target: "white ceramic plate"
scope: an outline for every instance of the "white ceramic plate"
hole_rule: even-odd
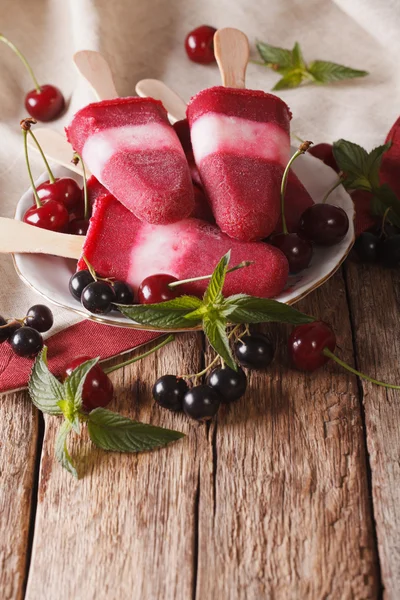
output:
[[[52,303],[72,310],[86,318],[106,324],[141,329],[151,329],[137,324],[116,312],[103,317],[89,314],[69,293],[68,282],[75,269],[76,261],[47,255],[33,254],[15,254],[14,261],[16,270],[22,280]],[[326,248],[315,248],[313,258],[310,267],[301,273],[290,277],[286,289],[275,299],[288,304],[293,304],[324,283],[339,267],[349,252],[354,240],[354,228],[353,224],[354,212],[353,202],[343,187],[339,185],[330,196],[329,202],[343,208],[348,215],[350,223],[349,231],[340,244]],[[296,160],[292,168],[307,189],[315,202],[320,202],[326,192],[337,179],[337,174],[318,159],[306,154]],[[15,218],[21,220],[26,210],[32,203],[32,192],[30,188],[21,198],[17,206]],[[54,167],[55,176],[71,176],[81,184],[83,178],[62,167]],[[47,180],[47,175],[43,174],[37,183]],[[221,257],[215,257],[216,261]]]

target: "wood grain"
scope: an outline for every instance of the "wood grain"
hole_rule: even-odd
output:
[[[244,399],[220,411],[209,437],[214,453],[214,471],[210,473],[210,462],[201,461],[199,524],[199,555],[196,599],[245,599],[276,598],[280,599],[375,598],[377,593],[377,569],[367,485],[365,452],[356,379],[332,365],[312,374],[297,373],[287,364],[284,327],[263,327],[278,344],[279,353],[268,374],[251,372],[249,389]],[[352,344],[343,279],[338,275],[301,304],[301,309],[331,322],[337,332],[343,356],[352,363]]]
[[[34,486],[35,464],[38,430],[38,414],[24,391],[5,395],[0,398],[0,597],[4,600],[17,600],[23,597],[23,593],[28,547],[31,510],[32,490]]]
[[[77,482],[54,461],[54,442],[57,426],[56,418],[47,420],[42,458],[37,515],[32,558],[26,596],[27,600],[54,600],[62,592],[62,597],[77,600],[125,598],[155,599],[191,598],[193,583],[197,490],[204,429],[192,424],[182,415],[177,415],[161,409],[150,400],[152,384],[160,374],[197,371],[201,361],[201,335],[185,334],[157,354],[112,374],[117,400],[110,407],[134,418],[187,432],[189,437],[159,451],[134,455],[124,455],[97,450],[87,441],[71,445],[72,453],[82,457],[79,466],[85,475]]]
[[[367,444],[372,474],[372,491],[383,587],[385,591],[384,596],[389,600],[398,600],[400,592],[400,545],[399,541],[400,519],[400,392],[381,388],[362,380],[363,398],[367,436]],[[400,325],[399,321],[400,305],[400,279],[398,271],[385,270],[380,267],[368,267],[349,263],[347,267],[347,283],[353,322],[357,365],[360,370],[375,378],[400,385]]]

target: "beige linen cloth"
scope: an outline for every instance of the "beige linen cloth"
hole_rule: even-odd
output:
[[[28,57],[40,82],[56,84],[70,101],[68,112],[60,120],[47,125],[61,131],[75,111],[94,97],[76,72],[70,58],[77,49],[99,49],[111,64],[118,92],[123,96],[132,95],[137,81],[143,78],[161,78],[187,100],[200,89],[220,83],[217,67],[196,65],[187,59],[183,45],[186,33],[202,23],[219,27],[230,26],[242,29],[249,37],[255,58],[254,43],[257,38],[274,45],[289,47],[299,40],[306,60],[319,59],[333,61],[371,72],[368,78],[323,87],[309,86],[279,93],[293,111],[292,132],[317,143],[345,137],[370,148],[382,142],[391,125],[400,113],[400,71],[398,65],[400,45],[400,4],[398,0],[251,0],[0,0],[0,31],[14,42]],[[14,54],[4,44],[0,44],[0,216],[12,217],[18,200],[29,184],[23,156],[23,146],[18,122],[26,115],[23,105],[24,93],[33,87],[28,75]],[[18,279],[9,256],[0,256],[0,315],[23,315],[28,306],[42,300]],[[248,65],[247,87],[269,91],[277,79],[277,74],[260,66]],[[56,332],[77,320],[69,311],[55,308]],[[33,170],[36,177],[44,170],[37,155],[32,153]]]

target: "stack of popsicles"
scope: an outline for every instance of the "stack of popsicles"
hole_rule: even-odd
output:
[[[221,256],[231,248],[233,263],[245,260],[253,261],[252,266],[230,274],[226,281],[225,293],[229,294],[241,292],[264,297],[274,297],[284,289],[288,275],[287,259],[279,250],[262,241],[277,228],[280,215],[280,184],[284,168],[289,158],[289,126],[291,115],[287,105],[276,96],[259,91],[214,87],[199,93],[190,102],[187,113],[193,153],[204,193],[196,192],[196,208],[190,170],[184,151],[161,103],[151,98],[128,98],[92,103],[78,112],[67,130],[67,136],[75,151],[79,152],[95,178],[91,183],[91,197],[95,198],[92,217],[83,252],[100,275],[116,277],[131,283],[135,289],[146,276],[157,273],[167,273],[183,279],[211,273]],[[288,228],[294,227],[302,211],[313,202],[293,173],[288,181]],[[207,280],[192,284],[192,293],[202,294],[207,284]],[[216,225],[189,215],[209,215],[211,208]],[[199,206],[207,196],[209,204],[204,213]],[[86,268],[82,259],[77,268]]]

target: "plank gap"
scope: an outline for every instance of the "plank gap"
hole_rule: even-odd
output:
[[[43,414],[38,410],[38,427],[36,449],[34,469],[34,474],[31,498],[31,504],[29,522],[29,528],[27,544],[25,570],[25,574],[22,589],[22,595],[25,597],[31,562],[33,544],[38,500],[38,493],[41,459],[44,437],[45,427]]]
[[[218,458],[217,449],[217,435],[218,421],[218,417],[216,417],[212,433],[212,437],[211,441],[212,447],[212,455],[213,475],[212,479],[213,491],[213,515],[215,520],[216,511],[217,491],[216,481],[217,475],[217,462]]]
[[[194,522],[193,545],[193,579],[192,596],[192,600],[196,600],[197,582],[198,567],[199,547],[199,516],[200,494],[200,467],[198,473],[198,478],[197,485],[194,502]]]
[[[362,424],[362,431],[365,449],[366,471],[366,475],[368,490],[368,500],[372,521],[372,525],[373,543],[375,547],[375,551],[377,564],[377,583],[379,598],[383,597],[383,586],[380,557],[378,545],[377,530],[377,525],[373,498],[372,483],[372,472],[370,460],[370,455],[368,450],[366,417],[364,403],[364,391],[361,378],[356,376],[359,400],[360,408],[360,416]],[[348,304],[349,317],[351,328],[351,336],[353,349],[354,363],[355,370],[360,370],[357,349],[357,343],[355,333],[355,322],[349,290],[348,270],[346,264],[342,268],[347,306]]]

